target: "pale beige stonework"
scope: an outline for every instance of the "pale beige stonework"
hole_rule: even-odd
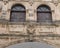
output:
[[[28,42],[30,41],[28,40],[33,40],[33,42],[38,42],[42,41],[54,46],[56,46],[56,48],[59,48],[60,46],[60,0],[1,0],[0,3],[0,20],[1,18],[0,25],[0,48],[5,48],[9,46],[17,43]],[[52,14],[52,19],[54,23],[52,24],[42,24],[35,22],[23,22],[25,23],[21,22],[18,23],[14,22],[16,23],[10,22],[9,23],[10,17],[10,15],[11,7],[16,4],[21,4],[25,6],[26,10],[26,21],[31,21],[29,20],[36,21],[37,21],[37,8],[38,6],[43,4],[47,5],[51,8]],[[53,35],[54,33],[54,37],[50,36],[50,37],[45,36],[47,37],[41,37],[41,35],[49,35],[49,34]],[[29,16],[29,14],[32,14],[32,16]]]

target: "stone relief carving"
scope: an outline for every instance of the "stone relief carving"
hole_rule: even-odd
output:
[[[5,10],[3,13],[2,11],[1,19],[5,19],[7,13],[6,12]]]
[[[59,3],[59,0],[52,0],[52,3],[56,4],[55,5],[56,7]]]
[[[5,6],[8,2],[8,0],[3,0]]]
[[[5,5],[4,5],[1,10],[2,10],[1,13],[1,19],[5,19],[5,18],[7,14],[7,10]]]
[[[33,0],[29,0],[30,7],[31,6],[32,6],[34,2]]]
[[[31,34],[35,33],[35,26],[33,24],[29,24],[28,26],[27,24],[27,33]]]
[[[5,5],[10,1],[24,1],[29,2],[30,6],[32,6],[35,1],[41,2],[42,1],[47,1],[45,2],[49,1],[53,3],[57,6],[60,1],[58,0],[3,0],[3,1]]]
[[[32,17],[33,15],[33,8],[32,10],[30,6],[29,11],[29,16]]]
[[[32,42],[34,39],[34,37],[33,37],[35,34],[35,26],[33,24],[29,24],[28,23],[27,28],[28,40]]]

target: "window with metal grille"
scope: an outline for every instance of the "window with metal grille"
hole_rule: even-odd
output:
[[[41,22],[45,23],[45,22],[49,23],[52,22],[52,15],[50,7],[46,5],[42,5],[38,7],[37,10],[37,22]]]
[[[11,13],[10,20],[12,22],[25,22],[26,16],[26,11],[24,6],[22,5],[16,4],[18,5],[14,5],[11,9]]]

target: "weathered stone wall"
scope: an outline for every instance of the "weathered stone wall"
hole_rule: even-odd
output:
[[[0,48],[5,48],[7,46],[21,42],[25,42],[34,41],[38,42],[41,41],[41,40],[46,42],[47,43],[58,46],[60,45],[60,41],[59,43],[60,39],[60,0],[1,0],[0,3]],[[21,4],[25,6],[26,10],[26,21],[32,21],[30,20],[35,21],[37,21],[37,8],[38,6],[43,4],[47,5],[51,8],[52,14],[52,19],[54,23],[52,24],[42,24],[35,22],[23,22],[25,23],[21,22],[17,23],[9,22],[10,18],[10,15],[11,7],[16,4]]]

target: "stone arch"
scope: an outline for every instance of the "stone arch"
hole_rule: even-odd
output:
[[[18,40],[18,41],[11,42],[8,44],[2,47],[5,48],[9,46],[21,43],[27,43],[27,41],[20,42],[22,41]],[[51,42],[51,44],[45,41],[34,41],[39,43],[42,42],[48,45],[54,46]]]
[[[37,22],[43,22],[46,23],[44,22],[48,23],[52,23],[52,15],[51,8],[48,6],[44,4],[43,4],[37,7]]]
[[[36,7],[35,8],[36,10],[38,6],[39,7],[41,5],[46,5],[50,7],[52,12],[55,8],[55,5],[53,3],[47,2],[46,3],[44,2],[39,3],[41,2],[37,3],[36,2]]]
[[[14,45],[15,44],[27,42],[25,38],[24,40],[17,40],[12,42],[12,41],[2,46],[2,48],[5,48],[11,45]]]
[[[25,3],[21,2],[12,2],[8,4],[8,16],[9,14],[8,20],[10,20],[10,14],[12,6],[14,6],[16,4],[20,4],[24,6],[27,11],[27,5],[24,5],[27,3],[23,2]],[[27,16],[27,12],[26,10],[26,14]]]
[[[23,5],[26,9],[26,5],[21,2],[13,2],[10,4],[7,5],[11,5],[7,8],[11,10],[12,6],[16,5],[17,4]]]
[[[13,22],[25,22],[26,20],[26,10],[25,6],[24,6],[21,4],[16,4],[11,7],[10,17],[10,21]]]
[[[52,21],[54,21],[56,17],[55,12],[55,7],[56,7],[53,3],[49,2],[40,2],[33,4],[36,6],[34,6],[36,19],[37,21],[37,12],[36,14],[37,10],[37,7],[43,4],[49,6],[51,8],[52,16]]]

